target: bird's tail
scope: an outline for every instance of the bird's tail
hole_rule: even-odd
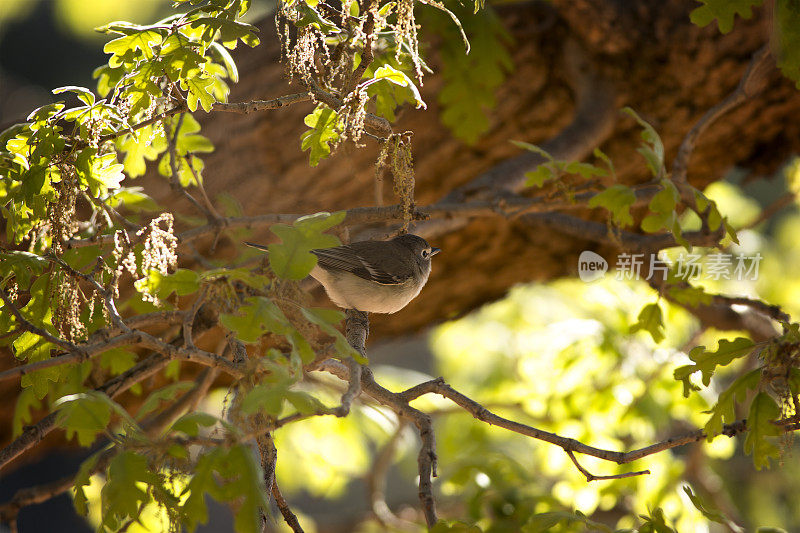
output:
[[[268,252],[268,246],[244,241],[244,244],[251,247],[264,251]]]

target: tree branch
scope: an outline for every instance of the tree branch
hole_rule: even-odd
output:
[[[510,195],[488,200],[441,202],[416,208],[412,215],[413,220],[443,219],[445,221],[457,221],[481,217],[497,217],[514,218],[527,214],[550,213],[561,210],[586,209],[588,202],[598,193],[594,192],[577,193],[572,199],[554,199],[546,197],[529,197]],[[254,228],[264,227],[279,223],[289,224],[308,214],[265,214],[247,217],[232,217],[220,218],[213,223],[186,230],[177,235],[179,244],[189,243],[223,229]],[[403,205],[396,204],[388,206],[357,207],[346,210],[346,216],[340,226],[347,227],[383,222],[400,221],[404,219]],[[111,245],[114,241],[114,234],[106,234],[84,239],[71,239],[64,244],[67,249],[98,245]],[[661,189],[651,184],[633,188],[637,198],[635,205],[644,205]],[[131,243],[139,242],[143,237],[131,232],[126,235]],[[420,234],[426,231],[426,226],[421,225],[416,232]]]
[[[135,384],[155,374],[165,367],[172,359],[163,353],[153,353],[123,373],[109,380],[96,390],[114,398]],[[26,426],[21,435],[0,451],[0,470],[17,457],[37,444],[56,427],[57,413],[52,412],[33,425]],[[212,320],[203,320],[197,322],[195,326],[198,330],[196,335],[209,330],[216,323]],[[183,343],[179,340],[175,340],[173,344]]]
[[[279,489],[277,482],[272,484],[272,494],[275,499],[277,505],[287,524],[292,530],[295,533],[304,533],[304,531],[299,523],[299,521],[290,508]]]
[[[5,306],[18,322],[21,328],[42,338],[54,345],[69,351],[78,351],[81,349],[78,346],[68,341],[56,337],[45,330],[35,325],[23,317],[19,311],[9,298],[4,289],[0,288],[0,296]]]
[[[707,111],[685,136],[680,146],[672,167],[672,180],[678,184],[685,184],[687,180],[687,171],[690,158],[700,135],[721,116],[763,90],[768,80],[768,75],[775,67],[774,60],[771,55],[768,43],[758,50],[754,55],[736,89],[723,100]]]
[[[367,478],[368,493],[372,511],[376,518],[383,526],[401,530],[416,531],[418,526],[400,518],[389,508],[385,498],[387,475],[393,459],[394,454],[401,439],[407,424],[406,420],[400,419],[393,435],[377,454],[370,469]]]
[[[205,394],[216,376],[216,371],[207,368],[200,376],[196,385],[162,411],[141,422],[141,426],[149,436],[154,436],[161,432],[170,424],[184,411],[190,409],[197,400]],[[42,485],[18,490],[10,500],[0,505],[0,523],[15,519],[19,510],[26,506],[44,502],[73,488],[75,481],[75,475],[70,475],[56,481]],[[93,474],[104,470],[116,453],[116,448],[110,448],[101,454],[92,471]]]

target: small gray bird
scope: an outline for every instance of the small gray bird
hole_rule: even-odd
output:
[[[422,237],[406,233],[387,241],[363,241],[331,248],[310,250],[319,260],[310,275],[322,284],[331,300],[339,307],[373,313],[396,313],[417,296],[427,281],[431,270],[431,258],[441,250],[431,247]],[[265,250],[266,246],[245,242],[249,246]]]

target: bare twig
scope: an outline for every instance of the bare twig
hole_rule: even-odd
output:
[[[287,95],[269,100],[255,100],[247,102],[233,103],[226,103],[218,102],[214,104],[212,110],[215,111],[228,112],[242,114],[248,114],[252,112],[277,109],[290,106],[296,103],[306,102],[311,100],[310,95],[306,92]]]
[[[394,454],[401,439],[407,424],[405,420],[400,419],[397,427],[394,433],[387,443],[381,448],[374,460],[367,477],[368,493],[373,514],[382,525],[398,529],[416,531],[418,526],[402,519],[392,512],[387,503],[385,497],[387,475],[392,463]]]
[[[643,470],[639,471],[622,473],[613,475],[607,475],[599,476],[592,474],[580,465],[575,456],[573,450],[565,450],[571,460],[576,467],[585,477],[588,482],[599,480],[604,480],[619,479],[650,474],[650,470]]]
[[[362,391],[380,403],[390,408],[400,417],[412,423],[417,427],[422,444],[418,456],[419,488],[419,496],[422,509],[429,527],[433,526],[438,521],[431,478],[436,476],[437,464],[435,437],[430,416],[410,406],[401,395],[391,392],[380,385],[375,381],[373,373],[369,367],[363,367],[361,382]],[[345,381],[349,381],[349,371],[346,365],[337,360],[329,359],[319,363],[318,369],[335,375]]]
[[[204,301],[208,290],[206,285],[203,285],[190,310],[184,318],[182,326],[184,343],[186,348],[190,349],[195,348],[192,337],[192,329],[195,318],[200,307]]]
[[[294,533],[304,533],[304,532],[296,516],[291,510],[279,489],[277,482],[272,484],[272,494],[275,499],[277,505],[286,522]]]
[[[775,67],[771,55],[769,45],[765,45],[755,53],[736,89],[723,100],[707,111],[685,136],[680,146],[672,168],[672,180],[678,184],[685,184],[687,180],[687,172],[689,160],[699,137],[710,125],[723,115],[759,92],[764,88],[769,72]]]
[[[260,431],[256,438],[256,443],[259,453],[264,479],[265,486],[267,494],[271,493],[275,484],[275,476],[277,457],[277,450],[270,432]],[[268,509],[259,509],[262,523],[262,530],[266,531]]]
[[[135,333],[131,332],[113,338],[90,344],[76,346],[68,352],[57,355],[45,360],[35,362],[19,366],[0,372],[0,381],[28,375],[34,372],[57,366],[85,361],[93,357],[101,354],[111,349],[126,346],[137,345],[138,336]]]
[[[342,95],[348,95],[354,90],[364,74],[373,61],[374,57],[373,50],[373,44],[375,40],[375,24],[377,13],[377,0],[370,0],[366,16],[366,21],[363,28],[363,32],[365,36],[365,42],[362,56],[359,65],[351,74],[343,89]]]
[[[793,204],[797,195],[791,192],[787,192],[765,207],[756,219],[736,231],[751,229],[768,220],[778,212],[788,206]]]
[[[418,221],[433,219],[441,219],[445,221],[458,221],[481,217],[499,217],[513,218],[536,213],[550,213],[561,210],[585,209],[587,203],[596,193],[588,192],[577,194],[572,200],[566,199],[555,200],[551,198],[539,197],[532,198],[510,195],[500,199],[444,202],[418,207],[412,214],[412,219]],[[217,232],[220,228],[229,229],[266,227],[278,223],[290,224],[306,214],[265,214],[256,216],[222,218],[212,223],[187,230],[177,235],[179,243],[188,243]],[[340,226],[347,227],[383,222],[401,221],[405,217],[402,204],[389,205],[391,206],[359,207],[346,210],[346,217]],[[73,239],[66,242],[65,247],[69,249],[97,245],[109,245],[114,243],[114,234],[107,234],[85,239]],[[636,206],[648,202],[660,188],[649,185],[634,188],[637,197]],[[143,238],[130,231],[127,235],[131,243],[137,242]],[[420,234],[426,230],[424,225],[417,229]]]
[[[162,370],[172,359],[167,354],[157,352],[147,357],[123,373],[109,380],[96,390],[113,398],[125,391],[135,384],[144,380]],[[7,464],[26,451],[37,444],[56,427],[57,413],[53,412],[43,417],[38,423],[24,427],[22,434],[0,451],[0,469],[4,468]],[[204,322],[199,325],[199,331],[194,334],[209,330],[214,324]],[[181,340],[176,340],[171,345],[183,344]],[[238,369],[240,365],[235,365]]]
[[[647,456],[692,442],[697,442],[707,437],[703,430],[696,430],[638,449],[626,452],[611,451],[586,445],[578,441],[500,417],[446,384],[441,377],[418,385],[397,395],[408,402],[424,394],[431,393],[439,394],[449,399],[483,422],[505,428],[511,431],[556,445],[567,451],[577,452],[620,464],[629,463]],[[746,422],[740,421],[726,426],[723,435],[732,436],[747,430]]]

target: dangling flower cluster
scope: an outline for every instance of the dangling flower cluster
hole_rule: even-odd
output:
[[[62,243],[72,237],[78,229],[78,224],[74,217],[77,192],[77,187],[75,183],[75,167],[67,164],[58,164],[60,181],[53,182],[54,188],[57,195],[56,201],[47,204],[47,215],[50,225],[50,235],[52,239],[52,249],[59,256],[62,252]]]
[[[394,181],[394,192],[400,199],[403,211],[403,231],[407,230],[409,224],[412,218],[414,205],[414,195],[415,179],[411,149],[410,131],[402,134],[393,134],[383,144],[380,150],[376,166],[376,176],[380,176],[383,170],[388,167],[391,171]]]
[[[155,270],[164,275],[168,274],[170,268],[177,266],[177,239],[173,232],[174,219],[171,213],[166,212],[152,220],[148,226],[138,231],[137,235],[147,233],[142,254],[142,275],[146,278],[150,270]],[[159,299],[145,291],[142,298],[157,304]],[[163,221],[166,227],[162,229],[160,225]]]
[[[118,297],[118,281],[124,269],[135,278],[141,276],[136,282],[137,288],[141,290],[143,300],[159,304],[157,297],[149,293],[146,281],[151,270],[157,271],[163,275],[167,275],[170,268],[177,266],[177,238],[174,234],[173,224],[174,220],[171,213],[166,212],[151,220],[149,224],[138,231],[136,235],[140,237],[144,236],[144,240],[141,261],[141,268],[137,268],[135,253],[126,233],[119,231],[115,233],[114,238],[115,247],[113,254],[118,266],[115,273],[113,285],[115,293]]]
[[[57,282],[54,287],[54,309],[52,321],[54,326],[61,336],[72,342],[85,337],[86,328],[81,319],[81,310],[85,307],[81,304],[87,301],[81,290],[77,279],[64,273],[56,278]]]
[[[347,95],[338,113],[343,122],[343,129],[340,139],[342,141],[351,140],[357,145],[364,131],[364,123],[366,115],[366,102],[368,98],[367,91],[364,89],[354,91]]]
[[[398,0],[397,5],[397,21],[394,26],[395,34],[395,38],[398,44],[396,51],[396,57],[399,62],[403,48],[399,43],[405,43],[412,62],[414,66],[417,80],[422,86],[422,63],[420,57],[417,31],[417,27],[414,15],[414,0]]]
[[[289,22],[295,23],[302,18],[300,11],[296,6],[281,3],[279,14],[276,18],[282,53],[287,58],[288,74],[291,82],[295,75],[299,77],[302,82],[306,84],[313,82],[315,75],[318,79],[325,74],[330,62],[330,56],[325,41],[324,35],[313,24],[299,27],[295,26],[296,30],[295,42],[290,45]],[[285,21],[283,27],[280,26],[280,19]]]

